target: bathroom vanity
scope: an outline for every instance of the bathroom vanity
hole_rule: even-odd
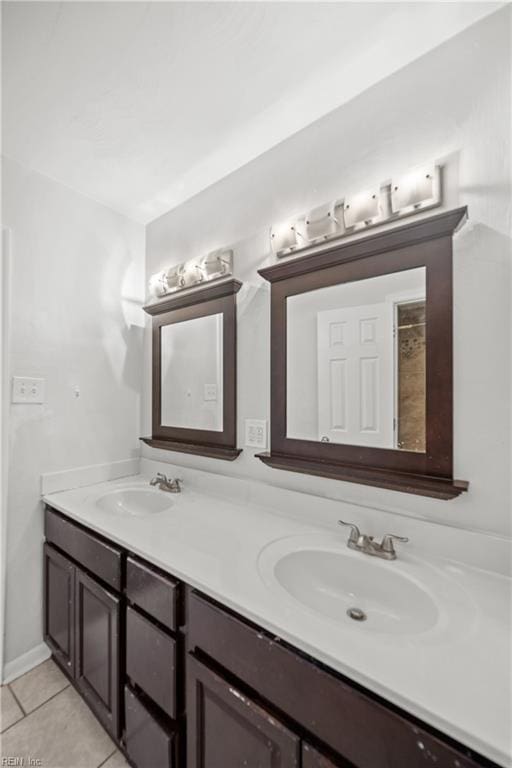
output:
[[[252,592],[247,611],[235,609],[227,586],[224,600],[218,586],[221,581],[243,590],[254,576],[238,570],[243,560],[247,571],[252,567],[238,533],[232,529],[233,545],[231,563],[220,553],[218,561],[212,554],[218,544],[205,512],[207,497],[187,492],[173,501],[171,510],[152,513],[151,522],[129,515],[121,522],[113,512],[98,511],[98,498],[104,498],[106,483],[94,493],[85,488],[45,498],[45,637],[54,658],[136,768],[349,768],[414,768],[433,764],[441,768],[498,766],[456,737],[452,729],[442,730],[424,721],[415,709],[396,705],[370,685],[366,686],[327,663],[325,655],[308,644],[290,642],[290,632],[275,633],[275,614],[289,627],[301,615],[258,579],[258,594],[269,602],[268,615],[255,611],[256,587]],[[400,637],[381,637],[374,654],[377,666],[389,667],[395,644],[406,668],[408,652]],[[283,532],[298,533],[290,520],[271,521],[268,514],[266,537],[273,540],[263,557],[284,542]],[[363,634],[358,641],[356,623],[346,636],[346,652],[340,644],[337,651],[340,658],[368,642]],[[171,495],[132,484],[134,493],[154,494],[156,504]],[[419,657],[443,639],[431,637],[423,650],[418,643],[415,652]],[[162,552],[176,557],[176,569],[162,566]],[[185,540],[196,530],[195,549],[186,550]],[[223,506],[227,515],[235,512],[211,497],[210,509]],[[323,634],[336,636],[336,628],[327,622]],[[230,516],[217,535],[234,524]],[[316,620],[306,613],[303,619],[312,626]],[[402,676],[396,667],[397,687]]]

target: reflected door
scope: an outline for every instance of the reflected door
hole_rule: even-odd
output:
[[[317,316],[318,384],[318,410],[319,440],[350,444],[392,448],[394,440],[393,310],[389,302],[380,303],[321,312]]]

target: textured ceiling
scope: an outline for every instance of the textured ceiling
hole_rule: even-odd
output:
[[[24,165],[57,180],[144,223],[174,207],[451,36],[503,4],[493,3],[205,2],[6,2],[2,4],[3,70],[3,153]]]

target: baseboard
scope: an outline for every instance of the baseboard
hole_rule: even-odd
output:
[[[45,643],[44,642],[32,649],[4,665],[2,677],[2,684],[8,683],[29,671],[47,659],[51,656],[51,651]]]

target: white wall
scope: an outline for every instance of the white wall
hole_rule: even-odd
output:
[[[510,531],[510,87],[510,7],[481,22],[375,86],[176,209],[151,223],[147,229],[147,276],[164,267],[222,246],[235,245],[235,276],[245,282],[238,301],[238,391],[239,445],[243,444],[244,418],[269,418],[269,288],[255,270],[270,262],[268,225],[340,195],[367,188],[421,162],[436,159],[445,163],[445,209],[468,204],[470,221],[455,239],[455,476],[471,481],[470,492],[450,502],[440,501],[269,469],[260,463],[246,447],[237,462],[227,463],[144,448],[145,455],[216,472],[258,478],[273,484],[437,520],[448,524],[509,535]],[[144,432],[150,434],[150,381],[145,377]]]
[[[143,315],[141,311],[144,262],[144,227],[49,179],[5,159],[3,166],[3,224],[11,229],[12,241],[10,374],[46,378],[46,401],[44,405],[11,405],[8,476],[6,642],[4,662],[10,663],[42,642],[42,555],[43,521],[40,487],[40,473],[128,458],[138,453]],[[80,387],[80,397],[75,397],[74,387]]]

